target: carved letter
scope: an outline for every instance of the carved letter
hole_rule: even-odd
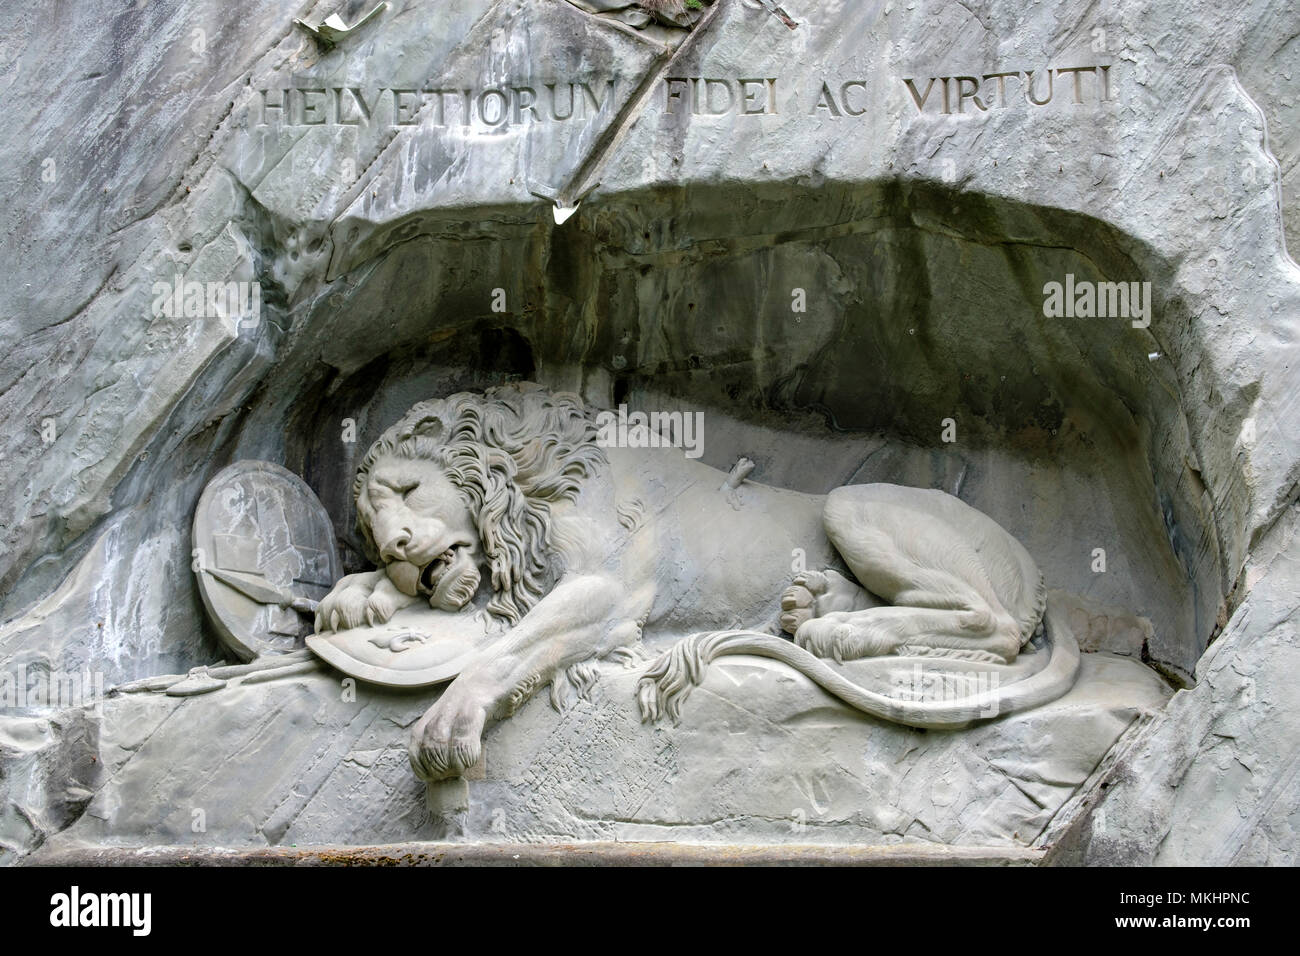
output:
[[[841,100],[845,113],[856,116],[861,115],[867,112],[867,107],[865,106],[860,109],[854,109],[849,99],[848,91],[850,87],[858,87],[866,91],[868,85],[863,81],[847,81],[842,85],[841,92]]]
[[[957,84],[958,102],[958,113],[964,113],[964,99],[972,99],[977,108],[987,112],[987,108],[978,96],[980,84],[978,79],[972,76],[959,76],[954,78]],[[963,85],[966,81],[972,84],[972,89],[968,92],[964,90]]]
[[[763,98],[764,79],[739,79],[739,84],[741,95],[741,115],[755,115],[767,112],[766,106],[760,102]],[[758,85],[758,91],[754,94],[747,89],[751,85]],[[752,108],[753,102],[759,102],[758,109]]]
[[[665,107],[666,113],[673,113],[677,112],[674,106],[674,102],[681,102],[683,95],[683,91],[674,89],[674,84],[679,84],[684,87],[688,84],[688,79],[679,77],[669,77],[665,79],[666,98]]]
[[[569,99],[568,110],[562,117],[559,113],[557,108],[558,98],[556,94],[556,88],[557,84],[548,83],[546,88],[550,91],[551,109],[551,116],[553,120],[561,121],[570,119],[573,115],[575,94],[574,93],[573,84],[567,84],[569,89]]]
[[[535,91],[529,87],[512,87],[511,91],[513,99],[513,122],[517,124],[523,122],[523,111],[527,109],[532,115],[533,119],[539,119],[539,115],[534,105],[536,98]]]
[[[499,125],[507,119],[509,106],[509,100],[507,96],[502,90],[490,88],[480,94],[477,101],[479,117],[482,122],[486,125],[494,127]],[[496,111],[495,119],[488,119],[488,97],[496,97],[499,104]]]
[[[906,84],[917,107],[919,112],[921,112],[935,82],[935,78],[931,76],[923,94],[918,94],[912,78],[905,78],[904,83]]]
[[[583,102],[590,102],[594,113],[600,113],[606,103],[612,102],[613,98],[615,82],[612,78],[606,81],[606,95],[603,101],[597,99],[595,95],[585,82],[580,84],[584,94]]]
[[[1096,67],[1090,67],[1062,68],[1057,70],[1058,75],[1067,73],[1072,74],[1074,95],[1073,102],[1076,104],[1082,104],[1081,76],[1079,75],[1084,72],[1096,72]]]
[[[349,91],[360,109],[362,116],[367,123],[371,120],[373,113],[373,107],[379,103],[380,94],[377,90],[376,99],[373,104],[367,104],[365,100],[362,91],[359,87],[350,87]]]
[[[998,81],[998,106],[1006,106],[1005,91],[1005,79],[1008,77],[1019,77],[1019,72],[1002,72],[996,73],[984,74],[982,78],[985,81],[996,78]]]
[[[346,118],[343,104],[342,95],[344,89],[340,87],[335,87],[331,89],[334,94],[334,119],[336,124],[343,125],[360,126],[360,120],[356,119],[350,120]]]
[[[391,90],[393,102],[393,124],[400,126],[411,126],[417,124],[414,108],[403,101],[405,97],[416,95],[418,91],[414,89],[401,89],[395,88]],[[410,117],[403,120],[404,111],[409,111]]]
[[[1029,102],[1037,106],[1045,105],[1052,99],[1054,82],[1052,72],[1050,69],[1046,71],[1048,78],[1048,89],[1046,98],[1039,100],[1034,96],[1033,83],[1033,70],[1025,71],[1026,95]]]
[[[273,109],[279,111],[280,117],[282,122],[286,121],[288,101],[291,90],[280,91],[280,102],[276,104],[270,103],[267,96],[268,90],[261,90],[263,107],[261,123],[258,125],[268,125],[267,116],[268,111]]]
[[[304,125],[323,125],[327,123],[326,108],[321,104],[316,104],[311,101],[311,95],[327,96],[327,90],[323,88],[305,88],[301,90],[303,122]],[[312,119],[314,115],[319,115],[319,119]]]
[[[832,117],[839,118],[841,113],[836,104],[832,94],[825,82],[823,82],[819,98],[812,111],[814,113],[821,109],[827,109]]]
[[[448,95],[453,96],[457,96],[459,91],[452,89],[427,89],[422,92],[435,94],[437,104],[435,120],[437,125],[445,125],[446,122],[444,97]]]
[[[735,101],[735,95],[728,81],[717,79],[705,79],[705,110],[708,115],[723,115],[731,111]],[[726,92],[726,105],[720,109],[715,108],[713,96],[714,89],[719,86]]]

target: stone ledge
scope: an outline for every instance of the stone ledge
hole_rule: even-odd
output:
[[[321,845],[306,847],[226,848],[152,847],[70,848],[30,855],[21,866],[592,866],[738,866],[828,865],[837,866],[1035,866],[1044,860],[1044,850],[994,847],[945,847],[913,844],[882,846],[839,847],[804,845],[761,845],[735,846],[692,844],[591,842],[564,844],[464,844],[414,842],[364,846]]]

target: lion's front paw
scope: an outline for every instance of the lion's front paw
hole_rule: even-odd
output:
[[[427,783],[460,776],[480,761],[482,751],[481,739],[486,718],[485,710],[477,707],[458,708],[441,706],[439,701],[417,723],[412,731],[409,744],[410,763],[416,775]]]
[[[338,581],[317,607],[315,619],[315,630],[319,633],[357,627],[370,622],[369,618],[373,618],[376,609],[372,607],[372,598],[377,592],[375,585],[377,578],[373,572],[347,575]],[[395,609],[388,611],[388,616],[394,613]]]
[[[385,623],[407,602],[403,602],[400,595],[394,589],[382,587],[376,587],[367,598],[364,609],[364,616],[366,624],[373,626]]]
[[[356,587],[347,587],[340,589],[336,588],[321,601],[316,613],[316,632],[335,631],[358,626],[365,622],[365,615],[369,598],[368,590]]]

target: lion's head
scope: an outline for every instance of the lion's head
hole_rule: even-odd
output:
[[[458,611],[472,599],[480,584],[479,563],[486,560],[494,593],[487,609],[514,624],[551,588],[562,572],[558,550],[552,547],[551,503],[575,500],[583,484],[607,460],[595,441],[596,429],[579,396],[551,392],[530,382],[488,388],[485,394],[467,392],[417,404],[373,444],[360,465],[353,487],[359,529],[370,559],[384,565],[393,584],[408,595],[426,594],[432,607]]]

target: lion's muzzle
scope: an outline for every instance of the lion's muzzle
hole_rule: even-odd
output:
[[[471,601],[480,584],[481,576],[470,550],[463,547],[453,546],[431,562],[422,571],[419,579],[420,591],[430,595],[429,602],[433,607],[449,611],[458,611]]]

